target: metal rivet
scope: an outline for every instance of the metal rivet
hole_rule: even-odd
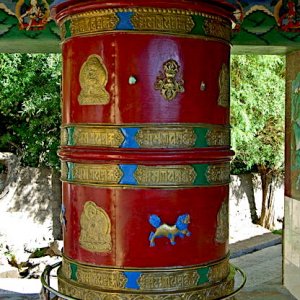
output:
[[[134,76],[130,76],[128,82],[131,86],[132,85],[136,84],[137,80]]]
[[[201,92],[202,91],[205,91],[206,89],[206,85],[202,80],[200,87]]]

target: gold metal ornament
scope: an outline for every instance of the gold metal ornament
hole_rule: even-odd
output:
[[[186,165],[175,165],[173,166],[139,166],[134,174],[138,184],[148,186],[169,186],[192,185],[196,179],[197,175],[193,167]]]
[[[230,84],[229,67],[225,64],[223,64],[219,75],[219,90],[218,105],[226,108],[229,107],[230,91]]]
[[[223,202],[221,207],[218,213],[217,220],[217,226],[216,235],[215,239],[217,243],[224,243],[228,241],[229,235],[229,210],[227,201],[225,202]]]
[[[213,128],[209,129],[206,135],[207,143],[210,146],[230,146],[230,129],[228,128]]]
[[[144,31],[172,32],[173,33],[187,33],[191,32],[195,25],[192,16],[178,13],[174,12],[164,12],[160,11],[156,12],[149,12],[151,11],[146,12],[136,11],[131,19],[131,23],[133,24],[135,30]]]
[[[143,148],[192,148],[195,144],[197,137],[193,129],[194,128],[142,128],[135,137],[139,145]]]
[[[83,64],[80,71],[79,78],[81,89],[78,99],[80,105],[104,105],[109,103],[110,98],[109,94],[106,90],[105,87],[107,83],[108,79],[108,73],[106,68],[103,63],[102,58],[98,55],[92,54],[88,58]]]
[[[78,127],[80,126],[74,128],[74,144],[78,146],[91,146],[106,147],[117,148],[121,145],[124,140],[124,136],[118,128],[102,127]]]
[[[60,273],[61,276],[79,285],[90,287],[91,290],[101,286],[102,290],[123,292],[132,289],[127,287],[128,279],[124,274],[132,272],[141,274],[137,280],[139,290],[147,293],[164,291],[173,292],[201,288],[218,283],[226,279],[229,274],[229,256],[217,262],[206,265],[201,265],[190,267],[164,268],[157,269],[125,268],[118,268],[106,267],[84,264],[78,262],[64,256]],[[76,280],[71,278],[71,264],[76,266]]]
[[[219,20],[217,20],[206,18],[208,19],[205,19],[203,28],[206,35],[214,37],[223,39],[227,41],[229,41],[231,38],[231,34],[232,30],[229,23],[227,22],[223,22]]]
[[[85,14],[76,14],[71,17],[72,24],[71,28],[71,32],[72,36],[76,36],[88,33],[90,34],[105,31],[109,31],[115,29],[119,21],[119,19],[115,13],[110,10],[103,10],[97,11],[89,12]]]
[[[223,163],[225,164],[221,164],[209,165],[207,170],[206,175],[208,182],[212,184],[225,184],[230,182],[230,164],[228,163]]]
[[[154,85],[155,90],[159,90],[162,96],[168,101],[174,100],[176,97],[178,93],[183,93],[184,91],[184,81],[181,79],[175,79],[178,75],[180,67],[178,63],[174,60],[170,59],[163,64],[163,72],[160,72],[160,75],[158,76]]]
[[[72,172],[73,181],[83,183],[87,183],[110,184],[118,184],[121,179],[123,174],[118,165],[102,164],[81,164],[75,163]]]
[[[105,211],[101,208],[97,206],[94,202],[89,201],[85,203],[83,211],[80,218],[80,226],[81,228],[79,241],[81,247],[89,251],[102,253],[111,252],[112,247],[111,236],[111,223],[109,217]]]
[[[141,291],[133,292],[133,291],[125,293],[124,292],[108,291],[102,291],[96,288],[94,290],[87,286],[80,285],[73,282],[71,282],[59,274],[58,279],[58,284],[60,292],[70,296],[85,300],[97,299],[98,300],[200,300],[204,299],[209,300],[218,299],[233,292],[234,288],[234,273],[230,273],[228,277],[223,281],[214,285],[210,286],[202,287],[198,289],[188,290],[175,292],[166,294],[161,291],[157,291],[154,293],[149,293],[145,292],[141,293]]]

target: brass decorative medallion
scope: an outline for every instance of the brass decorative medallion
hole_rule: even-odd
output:
[[[224,243],[228,241],[229,235],[229,210],[227,201],[225,202],[223,202],[221,207],[218,213],[217,220],[217,224],[216,235],[215,239],[217,243]]]
[[[212,128],[208,130],[206,137],[207,141],[207,144],[210,146],[230,146],[230,130],[229,128],[223,129],[225,128]]]
[[[106,68],[103,63],[102,58],[98,55],[93,54],[89,56],[82,66],[80,70],[79,78],[81,89],[78,99],[80,105],[104,105],[109,103],[110,98],[109,94],[105,89],[108,79],[108,73]]]
[[[156,185],[158,186],[163,185],[161,186],[186,185],[192,185],[196,179],[197,175],[193,167],[188,165],[160,166],[143,166],[139,165],[134,175],[138,183],[138,184],[148,186]]]
[[[90,146],[107,147],[118,148],[123,141],[124,141],[124,137],[118,128],[102,127],[74,127],[74,144],[82,146]]]
[[[106,9],[105,11],[97,11],[97,13],[90,12],[84,15],[76,15],[72,16],[72,21],[71,32],[72,36],[80,35],[86,33],[96,33],[100,31],[107,31],[115,29],[119,21],[119,19],[115,13]]]
[[[220,184],[229,183],[230,181],[230,164],[228,163],[223,163],[225,164],[221,164],[209,165],[207,170],[206,175],[208,182],[212,184]]]
[[[219,75],[219,90],[218,105],[219,105],[226,108],[229,107],[230,91],[230,86],[229,67],[225,64],[223,64]]]
[[[89,201],[85,203],[83,211],[80,218],[80,226],[81,228],[79,241],[81,247],[89,251],[94,252],[99,252],[101,253],[110,252],[112,248],[111,235],[111,223],[109,217],[105,211],[101,208],[97,206],[94,202]]]
[[[187,33],[191,32],[195,25],[192,16],[187,15],[179,14],[175,12],[164,12],[166,13],[158,12],[141,12],[139,11],[134,13],[133,17],[131,18],[131,22],[136,30],[149,31],[162,31],[180,33]]]
[[[211,19],[207,19],[204,21],[204,25],[203,28],[206,34],[207,35],[226,40],[226,41],[231,39],[231,28],[228,22],[223,22]]]
[[[136,139],[139,145],[144,148],[192,148],[195,144],[197,137],[193,129],[194,128],[161,128],[141,128],[137,135],[136,134]]]
[[[159,90],[162,96],[168,101],[174,100],[176,97],[178,93],[183,93],[184,91],[184,81],[181,79],[175,79],[178,75],[180,67],[178,63],[174,60],[170,59],[163,64],[163,72],[160,72],[160,75],[158,76],[154,86],[155,90]]]
[[[73,181],[84,183],[86,182],[104,184],[118,184],[121,179],[123,174],[118,165],[102,164],[96,164],[98,165],[90,164],[79,164],[75,163],[73,169]]]

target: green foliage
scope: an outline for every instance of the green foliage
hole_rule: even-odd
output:
[[[61,59],[59,55],[29,54],[0,54],[0,151],[9,151],[15,153],[20,156],[24,165],[36,167],[38,166],[59,167],[58,158],[56,152],[59,145],[60,127],[60,87]]]
[[[275,171],[279,171],[283,169],[284,159],[284,113],[285,91],[285,62],[283,57],[279,56],[265,56],[245,55],[243,56],[233,56],[231,64],[232,68],[231,73],[231,114],[232,136],[232,145],[236,155],[233,162],[233,173],[237,174],[263,167]]]

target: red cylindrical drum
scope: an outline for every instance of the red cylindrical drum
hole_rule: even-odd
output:
[[[233,288],[233,276],[228,260],[228,200],[230,173],[229,163],[233,153],[230,149],[229,106],[229,68],[231,23],[230,16],[234,7],[226,1],[195,1],[151,0],[113,1],[58,1],[51,10],[61,28],[63,43],[63,116],[61,157],[62,163],[63,197],[62,219],[64,227],[64,250],[63,265],[59,272],[59,288],[62,293],[81,299],[143,299],[152,300],[185,299],[214,299],[230,293]]]

